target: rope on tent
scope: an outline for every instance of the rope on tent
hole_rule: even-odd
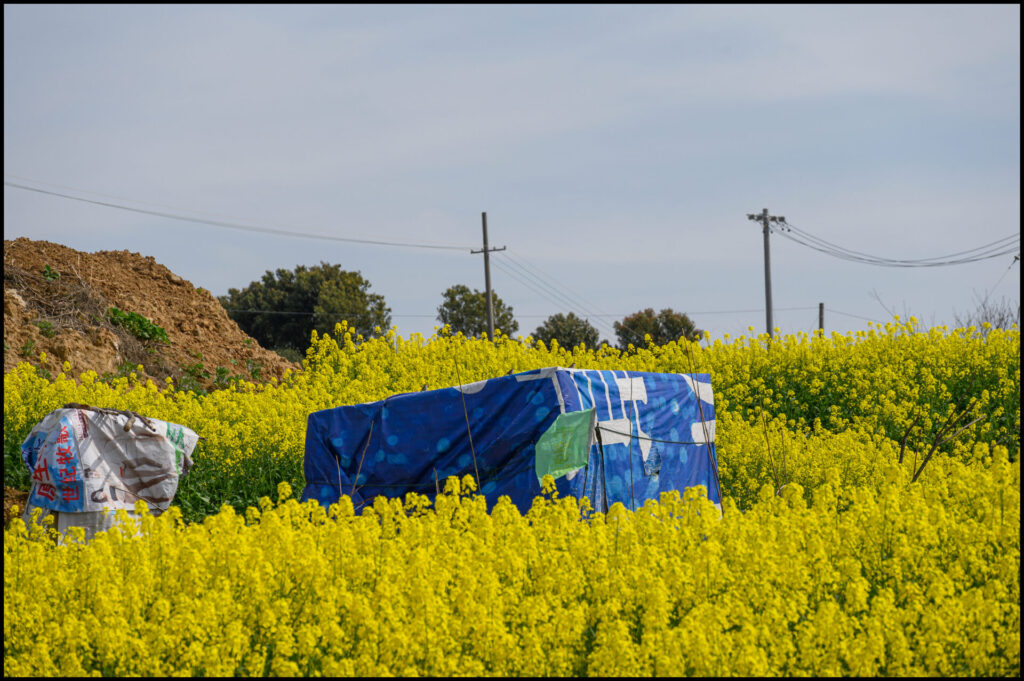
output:
[[[633,435],[606,427],[599,422],[596,428],[606,433],[636,438],[634,439],[659,443],[670,444],[688,445],[703,444],[702,442],[690,441],[680,441],[655,438],[647,436]]]
[[[366,483],[358,488],[363,489],[369,488],[376,489],[422,489],[427,490],[433,484],[430,482],[418,482],[410,481],[408,482],[386,483]],[[515,467],[508,464],[491,470],[500,473],[488,478],[485,483],[496,481],[505,480],[523,474],[529,467],[531,463],[528,462]]]
[[[628,456],[630,471],[630,486],[631,510],[635,512],[635,499],[634,490],[633,471],[632,448],[633,437],[632,432],[633,421],[630,418],[630,430],[629,439]],[[630,399],[631,411],[636,415],[635,404],[633,400],[633,382],[627,369],[625,373],[630,386]]]
[[[371,417],[370,429],[363,450],[353,483],[352,489],[349,496],[354,498],[354,495],[365,456],[369,444],[371,439],[374,425],[374,419]]]
[[[462,390],[463,385],[461,379],[457,359],[453,353],[452,359],[455,366],[457,378],[459,381],[459,391],[462,404],[467,427],[467,432],[476,476],[477,492],[482,493],[481,483],[475,455],[475,450],[473,444],[471,430],[468,415],[468,411],[466,407],[464,394]]]
[[[703,412],[702,403],[699,393],[699,384],[694,377],[693,382],[694,390],[697,397],[697,403],[706,445],[708,456],[719,497],[722,515],[724,515],[724,499],[722,495],[716,462],[711,450],[711,446],[709,434]],[[691,344],[688,340],[686,345],[687,349],[691,376],[695,376],[694,363]]]
[[[601,472],[602,492],[604,505],[604,511],[606,514],[608,510],[607,485],[605,459],[600,429],[596,429],[596,434],[601,460],[600,462]],[[595,494],[596,490],[597,481],[595,478]]]
[[[587,494],[587,482],[589,470],[589,464],[590,454],[588,449],[588,460],[587,464],[584,468],[585,472],[584,477],[582,488],[584,498]],[[581,517],[582,519],[583,510],[581,507]]]
[[[336,457],[334,459],[334,466],[338,473],[338,503],[341,504],[341,498],[346,494],[341,491],[341,452],[338,452]],[[358,477],[355,478],[358,480]]]

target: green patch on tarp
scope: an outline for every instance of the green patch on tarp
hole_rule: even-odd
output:
[[[542,481],[544,475],[550,475],[556,479],[582,467],[588,463],[590,449],[593,443],[596,423],[596,410],[592,408],[587,410],[566,413],[559,415],[551,425],[539,438],[535,447],[535,467],[538,480]]]

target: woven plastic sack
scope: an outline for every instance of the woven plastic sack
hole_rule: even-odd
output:
[[[144,417],[138,414],[71,404],[52,412],[36,425],[21,446],[22,460],[30,471],[32,487],[24,517],[27,521],[35,507],[58,513],[57,526],[86,526],[87,534],[110,527],[116,510],[123,509],[133,515],[135,503],[143,499],[154,515],[159,515],[169,507],[177,490],[179,480],[192,465],[191,455],[200,437],[195,432],[181,425]]]

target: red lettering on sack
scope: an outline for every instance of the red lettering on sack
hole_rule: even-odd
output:
[[[65,447],[58,446],[56,450],[57,460],[60,465],[65,465],[75,460],[70,446],[63,446]]]
[[[38,488],[38,492],[40,496],[49,500],[52,501],[55,499],[56,493],[56,489],[54,486],[47,484],[41,484]]]
[[[40,457],[37,465],[33,472],[32,479],[33,481],[42,482],[43,480],[50,481],[50,475],[44,458]]]

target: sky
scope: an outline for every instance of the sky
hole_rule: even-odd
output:
[[[684,311],[714,339],[766,330],[763,228],[746,217],[765,209],[816,239],[881,258],[915,260],[962,252],[1013,237],[1020,253],[1020,7],[1016,5],[457,5],[56,6],[4,4],[4,238],[46,239],[81,251],[128,250],[148,256],[217,296],[246,286],[270,270],[329,262],[361,273],[386,300],[400,335],[433,333],[443,290],[457,283],[484,290],[481,213],[486,212],[490,247],[492,289],[514,311],[521,335],[532,333],[550,314],[576,312],[614,343],[613,322],[644,308]],[[819,303],[825,303],[825,332],[866,330],[869,323],[914,315],[926,326],[953,324],[984,301],[1020,303],[1020,265],[1010,253],[979,262],[938,267],[895,268],[842,260],[776,234],[769,236],[774,326],[786,334],[817,329]],[[374,246],[341,238],[453,247]],[[237,229],[208,222],[282,231],[292,235]]]

